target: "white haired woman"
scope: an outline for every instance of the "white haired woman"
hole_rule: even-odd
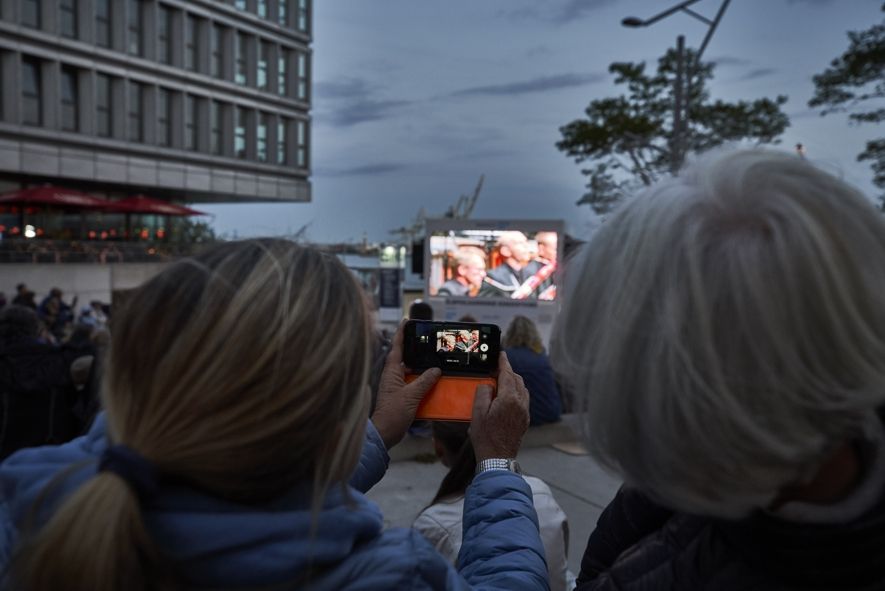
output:
[[[752,150],[715,154],[639,196],[606,222],[567,272],[567,291],[553,342],[553,358],[583,407],[588,448],[598,460],[624,477],[625,486],[602,515],[586,549],[578,590],[736,589],[885,589],[885,432],[880,411],[885,400],[885,221],[861,193],[802,159],[774,152]]]
[[[63,446],[24,449],[0,464],[0,567],[6,578],[2,587],[30,591],[120,591],[164,589],[465,589],[472,585],[492,589],[547,589],[546,570],[530,488],[520,476],[501,466],[478,474],[466,496],[464,545],[457,572],[416,531],[385,530],[378,509],[361,494],[382,477],[388,463],[387,448],[402,439],[423,393],[437,380],[439,371],[429,371],[406,387],[401,363],[402,335],[398,333],[384,371],[372,420],[367,422],[369,405],[370,312],[353,275],[335,257],[279,239],[223,244],[193,258],[177,262],[133,292],[123,310],[116,314],[102,397],[105,409],[86,436]],[[503,356],[495,399],[488,388],[477,391],[472,436],[478,454],[495,461],[514,457],[528,421],[527,394]]]

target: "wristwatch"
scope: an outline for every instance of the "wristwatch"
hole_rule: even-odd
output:
[[[497,458],[481,460],[477,465],[475,474],[479,474],[484,472],[497,470],[506,471],[510,471],[515,473],[521,475],[522,471],[515,459]]]

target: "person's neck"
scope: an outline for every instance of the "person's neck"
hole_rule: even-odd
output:
[[[505,260],[506,264],[516,271],[518,271],[522,269],[524,265],[521,264],[518,260],[511,258]]]
[[[810,482],[803,484],[790,485],[782,489],[772,508],[776,509],[788,502],[797,501],[807,503],[825,505],[834,504],[848,497],[858,484],[863,474],[863,468],[860,455],[856,445],[852,442],[845,442],[823,463],[814,477]]]

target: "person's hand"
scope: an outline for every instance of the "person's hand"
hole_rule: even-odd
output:
[[[529,424],[529,395],[521,377],[513,371],[505,353],[501,351],[499,359],[499,369],[497,379],[497,394],[493,399],[493,389],[487,385],[477,386],[474,402],[470,436],[474,449],[477,462],[492,458],[515,458],[519,450],[523,436]]]
[[[418,406],[423,398],[439,379],[442,371],[438,368],[432,368],[425,371],[413,382],[405,384],[405,369],[402,359],[404,324],[401,324],[394,336],[391,350],[387,357],[380,381],[376,407],[371,419],[388,449],[400,442],[414,419]]]

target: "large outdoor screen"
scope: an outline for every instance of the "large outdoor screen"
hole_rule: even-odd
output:
[[[558,229],[529,231],[514,229],[456,229],[431,231],[429,235],[429,259],[425,268],[428,273],[428,292],[429,296],[468,298],[494,298],[516,300],[553,301],[556,297],[557,265],[560,235]]]

